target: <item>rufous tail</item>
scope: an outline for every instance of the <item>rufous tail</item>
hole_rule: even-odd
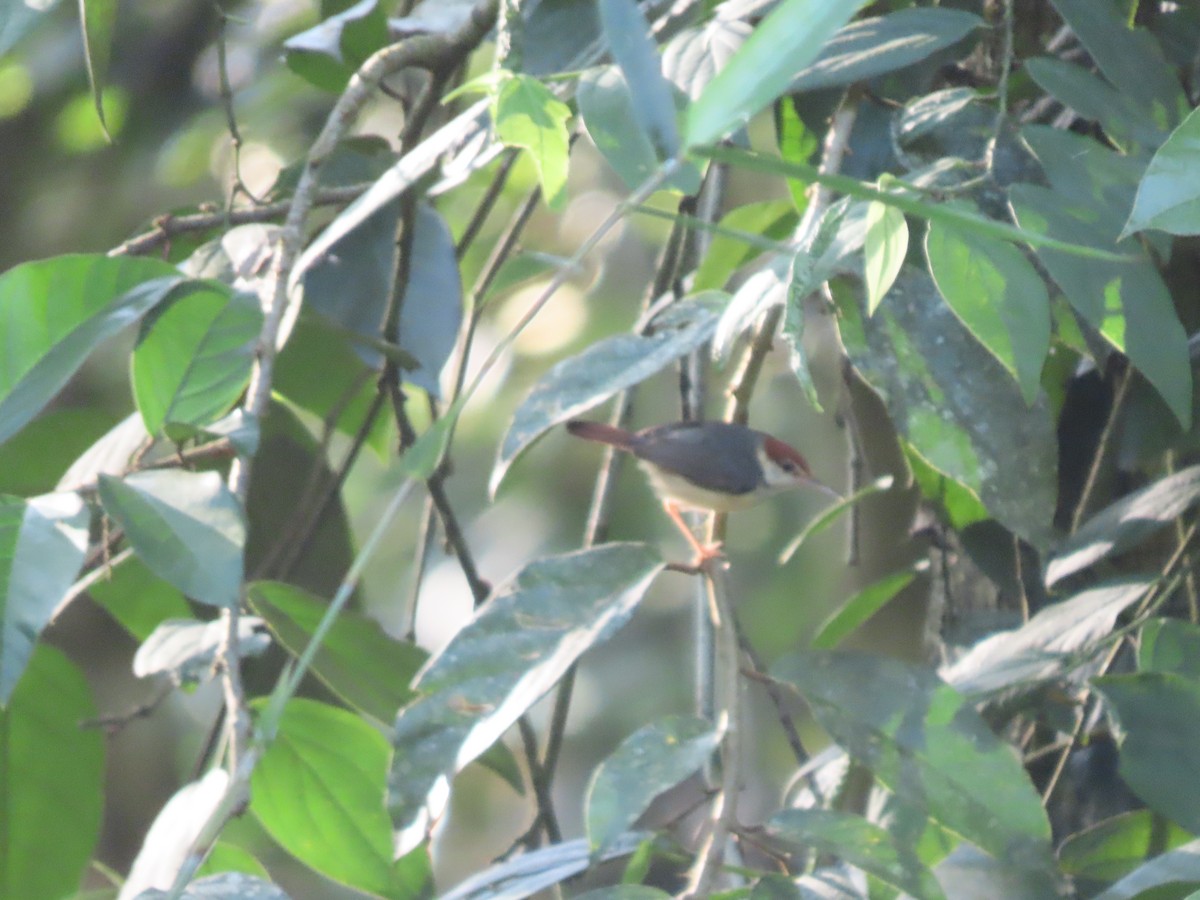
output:
[[[633,433],[616,427],[601,423],[583,420],[573,420],[566,423],[566,427],[569,433],[584,439],[612,445],[621,449],[627,450],[631,449],[634,437]]]

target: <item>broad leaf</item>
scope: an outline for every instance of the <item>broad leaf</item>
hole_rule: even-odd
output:
[[[1117,555],[1140,543],[1190,509],[1200,498],[1200,466],[1192,466],[1162,479],[1115,502],[1088,520],[1059,547],[1046,569],[1046,583],[1048,587],[1066,577],[1092,565],[1108,556]]]
[[[873,315],[897,277],[902,266],[908,249],[909,233],[904,214],[895,208],[873,201],[867,205],[864,245],[864,270],[868,317]]]
[[[1083,118],[1097,121],[1112,140],[1126,149],[1132,144],[1153,148],[1161,144],[1166,134],[1161,125],[1155,122],[1148,109],[1131,96],[1120,93],[1097,76],[1079,66],[1054,58],[1036,58],[1026,61],[1025,69],[1040,86]]]
[[[671,85],[664,76],[657,46],[650,35],[649,26],[635,0],[598,0],[601,23],[614,59],[624,74],[626,83],[638,86],[632,97],[633,119],[646,136],[660,161],[672,158],[679,152],[679,137]]]
[[[422,671],[415,685],[422,695],[399,713],[393,739],[396,753],[389,783],[389,804],[396,827],[403,830],[421,819],[428,794],[444,778],[457,772],[491,746],[526,710],[545,694],[584,651],[608,639],[629,617],[663,564],[650,548],[637,544],[608,544],[597,548],[530,562],[480,608],[475,617]],[[419,839],[415,829],[409,829],[401,851]]]
[[[674,786],[701,767],[711,756],[719,741],[719,735],[706,720],[691,716],[673,716],[644,726],[627,738],[594,772],[588,787],[585,802],[585,819],[589,842],[594,849],[603,850],[627,831],[660,793]]]
[[[1185,897],[1189,900],[1195,898],[1200,887],[1200,840],[1195,840],[1154,857],[1104,891],[1093,896],[1092,900],[1147,900],[1154,897]],[[1157,892],[1154,888],[1164,888],[1165,892]]]
[[[225,624],[220,618],[204,622],[191,619],[176,619],[163,622],[139,647],[133,661],[133,673],[138,677],[147,677],[157,674],[166,674],[177,684],[192,684],[208,680],[216,671],[214,661],[219,650],[224,645],[226,634]],[[260,655],[270,646],[270,639],[265,633],[263,620],[248,616],[243,616],[238,619],[239,656],[243,658]]]
[[[981,238],[968,232],[931,223],[926,237],[926,249],[931,271],[939,291],[969,330],[1016,378],[1027,403],[1032,404],[1038,392],[1042,367],[1049,348],[1051,330],[1048,292],[1042,279],[1020,251],[1009,244]]]
[[[920,900],[942,900],[944,894],[930,871],[921,864],[913,848],[899,845],[895,834],[859,816],[834,810],[814,809],[788,809],[774,814],[766,825],[767,832],[776,837],[843,860]]]
[[[5,363],[0,372],[0,442],[12,436],[49,402],[101,342],[133,322],[160,302],[182,278],[172,266],[156,260],[77,255],[21,264],[0,275],[0,346],[5,347]]]
[[[179,589],[152,573],[144,563],[134,555],[119,565],[110,567],[106,577],[89,586],[88,593],[95,602],[104,609],[136,640],[143,641],[163,622],[169,619],[183,619],[192,616],[192,611]]]
[[[145,320],[132,357],[132,378],[134,395],[149,434],[159,435],[165,426],[178,425],[199,427],[210,424],[226,413],[242,393],[248,380],[263,317],[256,297],[232,292],[218,282],[193,282],[186,290],[178,289]]]
[[[135,551],[153,572],[171,583],[193,600],[216,606],[229,606],[237,602],[242,581],[245,524],[240,504],[217,472],[145,471],[121,479],[102,475],[99,482],[100,496],[106,512],[119,524]]]
[[[325,638],[312,663],[312,672],[331,690],[355,708],[381,722],[391,723],[399,708],[414,696],[408,685],[428,656],[424,651],[410,643],[394,640],[385,633],[378,623],[350,610],[341,613]],[[299,655],[309,642],[328,605],[326,601],[292,586],[278,583],[258,582],[248,588],[248,598],[255,611],[264,617],[273,634],[294,655]]]
[[[790,86],[790,93],[807,92],[865,81],[924,60],[933,54],[954,44],[985,24],[977,15],[951,8],[911,9],[900,10],[885,16],[860,20],[841,29],[828,42],[817,59],[798,74]]]
[[[687,28],[675,35],[664,48],[662,56],[663,74],[684,94],[694,101],[743,44],[752,31],[748,23],[718,14],[699,27]]]
[[[77,494],[61,493],[26,499],[0,496],[0,709],[7,703],[32,656],[39,636],[70,588],[84,560],[87,548],[90,512]]]
[[[1177,235],[1192,235],[1200,233],[1200,187],[1193,176],[1200,161],[1200,110],[1193,110],[1157,151],[1151,160],[1140,183],[1132,211],[1122,231],[1122,236],[1148,229],[1155,229]]]
[[[1110,882],[1121,878],[1159,854],[1179,847],[1194,839],[1190,833],[1172,823],[1166,822],[1149,809],[1138,809],[1103,820],[1068,837],[1059,848],[1058,857],[1060,866],[1066,875],[1096,882]]]
[[[314,85],[328,91],[340,92],[358,67],[370,54],[387,43],[388,35],[385,13],[376,0],[360,0],[305,31],[295,35],[284,42],[285,58],[288,67]]]
[[[1051,870],[1050,827],[1038,795],[1012,748],[996,738],[968,700],[927,670],[884,657],[845,653],[816,652],[792,655],[773,668],[773,674],[796,685],[809,702],[816,717],[829,734],[901,800],[995,856],[1000,862],[1046,879]]]
[[[1200,680],[1172,673],[1144,673],[1140,674],[1106,676],[1093,681],[1119,718],[1123,734],[1120,751],[1119,773],[1131,789],[1148,805],[1193,833],[1200,829],[1200,785],[1193,776],[1200,768]]]
[[[718,139],[787,92],[796,74],[817,57],[824,45],[854,14],[860,4],[856,0],[784,0],[761,21],[749,38],[688,109],[684,141],[687,147],[708,143]]]
[[[941,672],[943,678],[968,697],[981,698],[1016,687],[1032,687],[1061,676],[1087,661],[1088,653],[1110,634],[1118,616],[1147,592],[1154,582],[1130,580],[1109,585],[1094,587],[1042,609],[1020,628],[999,632],[978,642],[966,653]]]
[[[1145,622],[1140,631],[1138,645],[1138,669],[1144,672],[1170,672],[1200,679],[1200,626],[1180,619],[1159,618]]]
[[[287,704],[276,736],[253,772],[251,810],[275,840],[300,861],[332,879],[365,892],[393,897],[391,826],[383,801],[390,755],[388,742],[376,729],[350,712],[298,697]]]
[[[699,295],[691,303],[671,309],[669,319],[646,335],[620,335],[598,341],[578,355],[560,362],[539,380],[516,411],[499,451],[489,484],[493,496],[515,459],[547,430],[598,404],[623,389],[639,383],[700,346],[713,335],[717,318],[705,301],[715,298]]]
[[[10,898],[69,897],[77,890],[100,834],[104,797],[104,740],[100,731],[81,728],[79,722],[95,717],[96,711],[85,676],[58,649],[43,645],[33,653],[25,676],[12,694],[6,709],[0,711],[0,817],[3,821],[4,838],[0,843],[0,896]]]
[[[553,209],[561,210],[566,202],[565,187],[567,178],[569,139],[566,124],[571,114],[569,108],[540,81],[530,76],[517,74],[505,79],[494,98],[493,113],[497,137],[506,145],[525,149],[536,166],[546,203]]]

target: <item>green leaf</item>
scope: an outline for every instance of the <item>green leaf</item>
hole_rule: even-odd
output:
[[[915,567],[909,570],[890,574],[863,588],[825,620],[812,640],[811,645],[814,649],[834,649],[850,634],[869,619],[889,601],[908,586],[916,576],[918,569]]]
[[[630,828],[658,795],[677,784],[697,770],[709,759],[721,738],[707,720],[693,716],[672,716],[644,726],[628,737],[593,773],[585,796],[585,818],[588,837],[593,850],[605,849]]]
[[[1092,900],[1150,900],[1182,897],[1191,900],[1197,896],[1196,886],[1200,886],[1200,840],[1193,840],[1174,849],[1152,858],[1104,891],[1093,896]]]
[[[224,873],[240,873],[253,876],[269,883],[269,874],[265,866],[249,851],[241,847],[219,840],[213,847],[197,871],[195,881],[202,880],[206,877]]]
[[[298,697],[286,705],[276,737],[253,772],[251,810],[275,840],[297,859],[332,879],[365,892],[392,896],[392,828],[383,802],[390,756],[388,742],[377,730],[347,711]]]
[[[807,523],[801,531],[780,554],[779,563],[784,564],[810,539],[826,530],[844,513],[867,496],[889,490],[895,481],[892,475],[885,475],[864,486],[848,497],[844,497],[824,509]]]
[[[978,16],[964,11],[948,8],[902,9],[885,16],[856,21],[839,30],[823,48],[819,57],[796,76],[789,89],[789,93],[803,93],[865,81],[917,63],[963,39],[966,35],[986,24]]]
[[[728,232],[741,231],[768,238],[773,241],[784,241],[792,234],[798,221],[798,215],[789,201],[772,200],[748,204],[733,209],[721,218],[719,226],[725,233],[718,231],[708,246],[707,252],[696,271],[692,285],[694,291],[715,290],[723,289],[735,271],[761,254],[764,249],[740,240]]]
[[[80,722],[97,715],[86,679],[60,650],[42,644],[33,654],[25,676],[12,694],[8,707],[0,712],[0,819],[3,823],[4,840],[0,842],[0,896],[12,898],[68,897],[78,888],[98,838],[104,804],[104,739],[100,730],[80,728]]]
[[[824,45],[855,13],[860,3],[853,0],[784,0],[759,23],[754,32],[690,107],[686,119],[684,142],[688,148],[709,143],[722,137],[789,90],[796,73],[817,57]]]
[[[108,132],[103,103],[103,89],[109,66],[112,40],[118,6],[116,0],[80,0],[80,12],[86,69],[97,116],[107,136]]]
[[[773,836],[843,860],[916,898],[931,898],[939,900],[945,896],[931,872],[920,863],[913,848],[898,844],[896,835],[860,816],[834,810],[816,809],[787,809],[773,815],[766,825],[766,831]]]
[[[864,278],[867,295],[867,315],[873,315],[897,277],[906,255],[909,241],[909,233],[904,213],[874,200],[868,204],[866,215],[866,231],[864,241]]]
[[[544,197],[552,209],[561,210],[566,202],[565,189],[568,165],[569,139],[566,124],[571,115],[570,109],[553,95],[543,83],[532,76],[517,74],[505,79],[493,101],[493,115],[497,136],[507,146],[523,148],[528,152],[538,171]]]
[[[161,622],[171,618],[186,618],[192,613],[181,592],[166,581],[153,574],[140,559],[133,555],[119,565],[111,567],[106,577],[92,584],[87,591],[93,600],[104,609],[132,636],[139,641],[145,640]]]
[[[135,552],[153,572],[179,588],[189,598],[207,604],[226,607],[238,602],[242,579],[245,524],[240,504],[217,472],[145,471],[120,479],[102,474],[98,488],[106,512],[120,525]]]
[[[395,826],[411,835],[410,825],[421,820],[428,793],[441,778],[455,773],[494,743],[526,710],[545,694],[584,651],[608,639],[630,616],[663,563],[646,545],[620,543],[530,562],[479,609],[474,618],[425,666],[416,683],[420,698],[400,711],[394,733],[395,757],[391,775],[389,804]]]
[[[520,454],[549,429],[596,405],[621,390],[639,383],[700,346],[712,336],[718,320],[708,303],[716,292],[708,292],[708,296],[693,297],[691,303],[675,305],[671,320],[645,335],[622,334],[598,341],[576,356],[563,360],[546,373],[530,391],[516,412],[500,447],[490,481],[490,490],[494,495],[508,470]]]
[[[989,518],[989,514],[975,490],[958,480],[937,469],[911,442],[901,439],[901,448],[923,496],[941,507],[951,527],[958,530]]]
[[[841,652],[813,652],[792,655],[773,668],[773,675],[793,683],[807,699],[817,720],[849,754],[864,764],[898,798],[1015,869],[1041,875],[1047,883],[1052,869],[1049,824],[1037,793],[1013,748],[997,739],[969,701],[928,670],[888,658]]]
[[[0,346],[5,347],[5,363],[0,372],[0,442],[10,438],[51,400],[100,343],[157,305],[182,278],[172,266],[155,260],[79,255],[21,264],[0,275]]]
[[[649,141],[660,161],[675,157],[679,151],[679,138],[672,87],[663,74],[661,61],[647,22],[635,0],[598,0],[600,20],[613,57],[623,73],[627,84],[636,85],[637,89],[632,95],[633,120]]]
[[[339,615],[314,658],[311,671],[332,691],[353,707],[381,722],[391,723],[400,707],[414,696],[409,684],[427,657],[425,651],[410,643],[394,640],[374,621],[347,609]],[[326,601],[292,586],[280,583],[258,582],[248,586],[248,599],[254,610],[265,619],[273,634],[294,655],[299,655],[307,645],[328,605]]]
[[[1194,176],[1197,167],[1200,163],[1200,110],[1193,110],[1156,152],[1139,184],[1134,206],[1121,233],[1122,237],[1148,229],[1155,229],[1177,235],[1192,235],[1200,233],[1200,189]]]
[[[942,671],[942,678],[972,700],[993,696],[1020,686],[1030,688],[1061,677],[1083,664],[1111,633],[1118,616],[1146,594],[1154,583],[1143,579],[1131,579],[1094,587],[1043,608],[1021,627],[996,633],[978,642],[966,653]]]
[[[630,124],[634,116],[633,94],[618,66],[590,68],[580,76],[576,98],[585,127],[593,143],[628,188],[635,189],[649,179],[657,169],[660,160],[650,140],[642,130],[632,128]],[[700,174],[695,165],[685,160],[678,169],[663,185],[663,189],[672,189],[688,195],[698,192],[701,182]]]
[[[1200,767],[1200,681],[1179,674],[1154,672],[1131,675],[1104,676],[1093,681],[1118,716],[1123,734],[1121,742],[1119,773],[1133,791],[1148,805],[1193,833],[1200,829],[1200,786],[1192,776]]]
[[[262,313],[256,296],[232,292],[217,281],[194,282],[176,291],[145,319],[131,359],[134,396],[149,434],[160,435],[164,426],[179,425],[201,427],[216,421],[232,407],[245,388],[255,356],[256,345],[262,325]]]
[[[1144,672],[1173,672],[1195,678],[1200,678],[1200,626],[1178,619],[1159,618],[1148,621],[1141,628],[1138,644],[1138,669]]]
[[[357,68],[374,51],[386,45],[388,38],[386,17],[376,0],[362,0],[335,14],[327,17],[317,25],[284,41],[285,59],[288,67],[315,86],[331,92],[341,92]]]
[[[28,499],[0,496],[0,709],[8,702],[34,652],[38,638],[71,586],[84,560],[88,544],[89,510],[76,493],[59,493]]]
[[[1115,502],[1091,518],[1063,542],[1047,565],[1046,574],[1046,587],[1109,556],[1119,554],[1140,543],[1190,509],[1200,498],[1200,466],[1193,466],[1170,475]]]
[[[1043,280],[1020,252],[1009,244],[980,238],[972,233],[931,223],[926,237],[926,251],[931,271],[940,293],[971,332],[1017,380],[1027,404],[1032,404],[1038,394],[1042,366],[1048,352],[1051,332],[1049,297]]]
[[[786,161],[805,164],[810,160],[819,147],[818,137],[807,129],[796,108],[797,103],[795,96],[784,96],[775,104],[777,140],[780,157]],[[797,211],[801,213],[808,207],[808,183],[794,178],[787,178],[787,186]]]
[[[102,435],[113,423],[112,412],[97,406],[79,407],[54,406],[35,419],[19,432],[0,446],[0,493],[24,496],[32,496],[53,491],[70,464]]]
[[[1158,815],[1147,809],[1139,809],[1105,819],[1068,837],[1058,850],[1059,863],[1064,873],[1075,878],[1101,882],[1109,882],[1124,877],[1139,866],[1162,853],[1184,845],[1194,839],[1191,834],[1173,823],[1165,822]]]
[[[1185,429],[1191,421],[1193,381],[1186,334],[1181,324],[1169,290],[1152,259],[1134,242],[1126,239],[1120,247],[1130,251],[1126,263],[1084,259],[1042,247],[1037,249],[1038,258],[1064,293],[1074,310],[1138,368],[1157,390]],[[1066,241],[1098,247],[1115,247],[1117,218],[1123,208],[1115,203],[1071,199],[1064,203],[1063,193],[1028,184],[1017,184],[1009,188],[1010,203],[1022,226]],[[1098,184],[1088,190],[1103,190]]]

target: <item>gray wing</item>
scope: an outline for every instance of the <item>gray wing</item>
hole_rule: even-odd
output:
[[[701,423],[688,422],[661,426],[640,432],[632,449],[636,456],[680,476],[697,485],[737,495],[751,492],[761,483],[761,469],[756,454],[757,444],[754,432],[744,427],[722,423]],[[753,466],[743,465],[745,460],[753,460]]]

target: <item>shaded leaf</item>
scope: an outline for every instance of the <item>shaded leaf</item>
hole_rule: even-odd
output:
[[[0,370],[0,442],[12,436],[48,403],[102,341],[136,320],[162,300],[182,279],[173,267],[157,260],[85,255],[71,255],[19,265],[0,275],[0,346],[5,346],[5,364]]]
[[[595,342],[581,353],[558,363],[531,389],[518,409],[500,447],[490,481],[493,496],[515,459],[547,430],[596,405],[621,390],[641,382],[701,345],[712,336],[718,319],[706,302],[717,297],[698,296],[685,306],[677,306],[672,312],[672,323],[644,335],[622,334]]]
[[[387,25],[384,13],[375,0],[361,0],[326,18],[317,25],[284,41],[285,60],[289,68],[314,85],[328,91],[340,92],[358,67],[371,53],[385,45],[388,39]]]
[[[139,557],[131,556],[119,565],[111,567],[105,578],[95,582],[88,588],[88,593],[96,603],[104,609],[137,641],[144,641],[164,620],[189,618],[192,611],[179,589],[152,573]]]
[[[100,731],[79,728],[79,723],[97,714],[85,676],[57,649],[43,644],[32,653],[24,678],[12,693],[7,708],[0,710],[0,806],[4,820],[4,840],[0,842],[0,896],[11,898],[65,897],[77,891],[100,833],[104,798],[104,739]]]
[[[1148,621],[1141,628],[1137,646],[1139,670],[1145,672],[1173,672],[1195,678],[1200,678],[1200,626],[1183,620],[1159,618]]]
[[[672,716],[644,726],[624,740],[618,748],[597,767],[588,786],[585,802],[585,820],[590,845],[595,849],[605,849],[629,829],[660,793],[674,786],[701,767],[711,756],[721,737],[707,720],[693,716]]]
[[[1130,580],[1092,588],[1041,609],[1021,627],[994,634],[978,642],[965,654],[942,671],[944,679],[968,697],[979,698],[1018,686],[1030,687],[1061,676],[1085,661],[1087,653],[1095,649],[1100,641],[1110,634],[1120,614],[1143,596],[1153,585],[1152,581]]]
[[[0,496],[0,659],[0,709],[8,702],[34,652],[39,636],[70,588],[83,563],[87,549],[90,512],[77,494],[61,493],[27,499]]]
[[[255,356],[256,345],[262,325],[262,313],[255,296],[231,292],[222,284],[211,282],[194,282],[176,291],[145,319],[132,356],[132,379],[134,395],[149,434],[160,435],[165,425],[200,426],[211,424],[229,410],[245,388]]]
[[[1161,144],[1166,134],[1161,125],[1155,122],[1148,109],[1131,96],[1120,92],[1082,67],[1052,57],[1043,57],[1026,60],[1025,69],[1041,87],[1083,118],[1098,122],[1110,138],[1116,143],[1128,149],[1131,143],[1152,148]]]
[[[1168,476],[1119,500],[1092,517],[1064,541],[1047,565],[1046,574],[1047,587],[1109,556],[1119,554],[1140,543],[1190,509],[1200,498],[1200,466],[1192,466]]]
[[[656,44],[650,34],[649,26],[635,0],[598,0],[600,21],[614,59],[624,74],[626,82],[638,88],[632,95],[633,119],[648,139],[660,161],[672,158],[679,152],[679,135],[676,123],[676,114],[671,85],[664,76]]]
[[[995,856],[1001,863],[1048,880],[1051,869],[1050,828],[1039,797],[1012,748],[995,737],[971,703],[929,671],[892,659],[848,653],[815,652],[792,655],[773,668],[773,674],[796,685],[811,705],[815,717],[833,738],[903,801]]]
[[[147,446],[150,439],[140,414],[134,412],[112,427],[75,460],[59,480],[57,487],[60,491],[78,490],[82,488],[95,488],[99,474],[120,475],[128,470],[133,455]]]
[[[285,706],[277,734],[252,774],[250,808],[272,837],[293,856],[331,879],[366,892],[391,896],[392,878],[391,826],[383,802],[390,751],[387,740],[373,727],[352,713],[307,699],[295,698]]]
[[[869,619],[901,591],[905,589],[917,575],[918,569],[915,567],[909,570],[890,574],[864,587],[825,620],[812,639],[811,646],[815,649],[834,649],[841,641]]]
[[[662,564],[652,549],[640,544],[606,544],[598,548],[532,561],[492,596],[450,643],[423,668],[416,685],[422,696],[399,712],[393,739],[396,753],[389,782],[389,803],[394,823],[400,830],[419,820],[429,792],[442,778],[455,773],[494,743],[529,707],[545,694],[584,651],[608,638],[628,619]]]
[[[926,236],[926,251],[931,271],[939,291],[969,330],[1016,378],[1027,403],[1032,404],[1038,392],[1042,367],[1049,348],[1051,330],[1048,294],[1043,280],[1020,252],[1009,244],[980,238],[968,232],[931,223]]]
[[[684,29],[673,37],[664,48],[662,56],[663,73],[680,91],[692,100],[696,99],[745,41],[753,31],[747,23],[718,14],[699,27]]]
[[[1193,776],[1200,768],[1200,681],[1173,673],[1143,673],[1139,674],[1104,676],[1093,681],[1119,719],[1123,734],[1120,747],[1119,773],[1131,789],[1148,805],[1193,833],[1200,829],[1200,785]]]
[[[684,143],[689,147],[717,140],[788,91],[796,74],[817,57],[824,45],[855,13],[860,3],[843,0],[784,0],[759,23],[753,33],[689,108],[686,119]]]
[[[862,817],[840,811],[817,809],[787,809],[773,815],[766,825],[767,832],[779,838],[840,859],[917,898],[943,898],[944,894],[931,873],[920,862],[913,848],[899,845],[894,834]]]
[[[1138,809],[1108,818],[1069,836],[1058,850],[1059,864],[1065,874],[1078,878],[1102,882],[1109,882],[1122,878],[1140,865],[1164,852],[1181,846],[1194,839],[1190,833],[1171,823],[1163,821],[1158,815],[1147,809]]]
[[[985,23],[977,16],[964,11],[947,8],[913,8],[899,10],[888,15],[856,21],[839,30],[822,49],[819,57],[796,76],[790,87],[792,93],[806,92],[868,80],[924,60],[936,52],[954,44]]]
[[[1177,235],[1192,235],[1200,233],[1200,190],[1193,175],[1200,160],[1200,110],[1193,110],[1153,156],[1139,185],[1134,205],[1121,233],[1122,237],[1146,229],[1155,229]]]
[[[189,598],[215,606],[229,606],[238,601],[242,578],[245,524],[240,504],[217,472],[145,471],[120,479],[105,475],[100,476],[99,491],[106,512],[119,524],[135,551],[153,572],[178,587]]]
[[[224,644],[227,630],[223,621],[219,619],[204,622],[188,619],[173,619],[161,623],[137,650],[133,662],[133,673],[138,677],[146,677],[157,674],[168,674],[177,685],[206,681],[216,673],[214,662],[217,652]],[[257,656],[264,652],[271,642],[265,632],[263,619],[242,615],[238,620],[239,654],[242,658]]]
[[[552,209],[561,209],[567,200],[564,192],[567,178],[569,139],[566,124],[571,115],[570,109],[539,80],[527,75],[515,74],[503,81],[493,101],[493,116],[497,136],[505,145],[526,149],[538,172],[544,198]]]
[[[381,722],[390,723],[401,706],[414,696],[409,684],[427,657],[425,651],[411,643],[394,640],[385,633],[378,623],[351,610],[346,610],[339,615],[314,657],[311,670],[327,687],[353,707]],[[273,634],[294,655],[299,655],[308,644],[328,605],[323,599],[289,585],[269,582],[258,582],[248,586],[247,597],[254,610],[264,617]]]

